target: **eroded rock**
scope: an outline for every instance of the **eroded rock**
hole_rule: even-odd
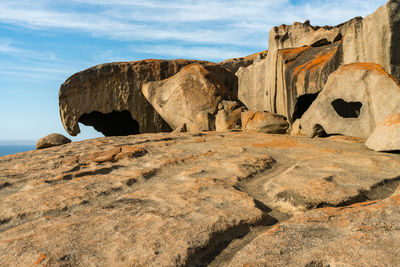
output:
[[[266,57],[268,53],[268,51],[263,51],[261,52],[255,53],[251,55],[245,57],[228,59],[217,64],[219,64],[235,73],[242,67],[246,67],[256,62],[258,62]]]
[[[306,46],[298,48],[277,50],[272,64],[275,66],[275,71],[271,72],[267,84],[266,92],[267,98],[265,109],[272,112],[283,115],[288,118],[289,123],[293,123],[297,119],[301,117],[322,90],[330,74],[336,70],[341,65],[341,49],[340,51],[341,41],[336,43],[319,47]]]
[[[42,149],[55,146],[59,146],[64,144],[71,143],[71,140],[68,138],[60,134],[54,133],[43,137],[37,141],[36,145],[36,149]]]
[[[400,87],[397,81],[380,66],[376,64],[366,63],[357,63],[342,66],[330,76],[323,90],[305,113],[301,119],[301,125],[307,136],[311,137],[317,135],[318,128],[322,128],[327,134],[339,134],[365,138],[368,138],[377,125],[381,122],[395,110],[400,108]]]
[[[215,117],[215,121],[216,131],[222,132],[224,131],[235,130],[241,129],[241,114],[244,109],[245,111],[245,107],[240,103],[236,101],[229,101],[223,100],[218,106],[218,112],[216,116]]]
[[[154,108],[169,125],[174,129],[184,123],[190,127],[195,121],[198,113],[205,113],[216,114],[219,103],[223,100],[234,100],[235,98],[231,89],[224,84],[224,79],[229,79],[229,75],[233,74],[216,65],[215,68],[219,68],[221,72],[227,73],[226,77],[218,77],[200,64],[193,64],[184,68],[174,76],[164,80],[156,82],[150,82],[144,85],[142,89],[144,95]]]
[[[241,113],[242,130],[246,132],[261,132],[273,134],[282,134],[286,133],[287,129],[288,129],[289,125],[285,117],[275,114],[268,112],[245,111]]]
[[[59,104],[61,119],[65,129],[70,134],[74,136],[80,132],[78,122],[93,126],[99,131],[106,135],[125,135],[150,132],[171,131],[170,127],[158,114],[142,94],[142,85],[148,82],[166,79],[178,73],[182,67],[195,63],[205,66],[213,75],[217,76],[226,87],[233,91],[237,92],[237,79],[233,74],[219,65],[210,62],[190,60],[148,60],[114,63],[98,65],[73,75],[61,86],[59,94]]]
[[[367,147],[376,151],[400,151],[400,113],[395,114],[391,114],[379,124],[369,137],[366,142]],[[400,103],[399,105],[399,112],[400,110]]]

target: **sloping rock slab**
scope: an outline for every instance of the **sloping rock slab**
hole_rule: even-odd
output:
[[[275,226],[270,230],[260,235],[235,255],[229,266],[336,266],[400,266],[400,195],[396,195],[387,199],[380,201],[367,202],[341,208],[323,208],[300,214],[285,222]]]
[[[209,132],[205,134],[167,133],[101,138],[72,143],[61,146],[0,157],[0,266],[18,265],[29,266],[36,264],[55,266],[63,265],[84,266],[102,265],[157,266],[203,266],[209,264],[233,239],[245,236],[251,229],[260,225],[267,227],[276,222],[273,205],[274,201],[263,190],[263,185],[280,173],[289,169],[307,155],[313,155],[316,160],[326,153],[336,153],[338,159],[347,152],[346,161],[353,153],[355,160],[360,158],[356,155],[363,155],[362,161],[386,161],[384,168],[378,164],[372,171],[384,181],[387,174],[397,162],[400,171],[400,155],[379,153],[366,149],[363,143],[350,139],[313,139],[271,135],[260,133]],[[370,198],[380,199],[396,190],[389,183],[384,192]],[[342,187],[353,189],[357,185],[343,183]],[[376,219],[381,220],[378,209]]]
[[[322,127],[327,134],[339,134],[364,138],[368,138],[377,125],[384,121],[384,119],[400,108],[400,84],[379,65],[370,63],[356,63],[342,66],[330,76],[323,90],[305,113],[301,119],[301,125],[306,134],[311,137],[316,135],[317,130]]]

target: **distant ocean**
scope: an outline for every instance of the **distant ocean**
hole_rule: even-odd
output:
[[[36,149],[35,148],[35,145],[6,145],[0,144],[0,156],[3,156],[27,151]]]

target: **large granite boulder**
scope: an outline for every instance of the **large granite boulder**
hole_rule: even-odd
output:
[[[230,72],[226,71],[227,75],[224,77],[219,77],[215,75],[200,64],[192,64],[185,67],[177,74],[165,80],[154,82],[150,82],[144,85],[142,89],[143,94],[149,102],[165,121],[174,129],[184,123],[189,127],[189,131],[199,113],[205,113],[216,114],[218,106],[223,100],[232,100],[236,99],[232,93],[224,83],[224,79],[229,79]]]
[[[367,147],[376,151],[400,151],[400,105],[399,103],[398,113],[394,113],[390,115],[380,123],[379,123],[375,129],[369,137],[366,142]]]
[[[305,46],[304,47],[278,50],[275,54],[273,61],[276,71],[269,76],[270,81],[268,82],[269,86],[266,92],[265,110],[280,114],[284,116],[288,119],[289,123],[293,123],[296,119],[300,118],[323,88],[330,74],[336,70],[340,65],[342,61],[341,54],[341,41],[332,44],[319,47]]]
[[[380,65],[368,63],[356,63],[342,66],[330,76],[323,90],[305,113],[301,119],[301,125],[307,136],[311,137],[317,135],[322,130],[328,134],[340,134],[364,138],[368,138],[378,124],[400,107],[400,86],[396,79],[387,73]]]
[[[219,77],[221,81],[229,90],[237,91],[237,79],[234,74],[219,65],[210,62],[190,60],[154,60],[150,59],[141,61],[113,63],[98,65],[77,73],[67,79],[60,89],[59,96],[59,104],[61,119],[65,129],[70,134],[74,136],[80,132],[78,122],[92,126],[105,135],[124,135],[150,132],[171,131],[170,127],[158,114],[142,94],[142,85],[148,82],[166,79],[178,73],[182,67],[195,63],[201,64],[217,77]]]
[[[59,146],[64,144],[71,143],[71,140],[68,138],[60,134],[54,133],[49,135],[48,135],[39,139],[36,144],[36,149],[42,149],[50,147]]]
[[[273,134],[283,134],[287,132],[289,125],[286,118],[284,116],[275,114],[268,112],[260,112],[249,110],[251,111],[245,111],[241,113],[241,118],[242,130],[246,132],[261,132]]]
[[[218,106],[218,112],[215,117],[215,123],[216,131],[218,131],[223,132],[221,131],[237,130],[241,129],[241,114],[245,109],[245,108],[242,104],[237,102],[238,101],[229,101],[223,100]]]
[[[240,67],[236,74],[238,78],[238,96],[239,100],[245,104],[248,109],[255,110],[263,111],[265,106],[265,102],[267,101],[265,92],[266,78],[265,74],[267,66],[266,64],[267,62],[266,58],[261,58],[255,61],[251,64],[247,66]]]

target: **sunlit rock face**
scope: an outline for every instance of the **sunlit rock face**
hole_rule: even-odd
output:
[[[59,104],[61,119],[65,129],[70,134],[76,136],[80,131],[78,122],[93,126],[99,131],[106,135],[122,135],[139,133],[171,131],[171,127],[162,119],[142,94],[142,86],[147,82],[164,80],[176,74],[185,66],[195,63],[200,64],[206,68],[214,75],[220,78],[222,84],[229,90],[237,93],[237,78],[233,73],[219,65],[210,62],[191,60],[141,60],[143,61],[112,63],[99,65],[75,74],[66,80],[59,90]]]
[[[317,135],[318,128],[322,127],[327,134],[340,134],[368,138],[377,125],[384,121],[387,117],[395,111],[400,109],[400,86],[396,79],[385,71],[380,65],[368,63],[356,63],[342,66],[330,76],[323,90],[302,117],[300,122],[303,129],[307,135],[311,137]]]

